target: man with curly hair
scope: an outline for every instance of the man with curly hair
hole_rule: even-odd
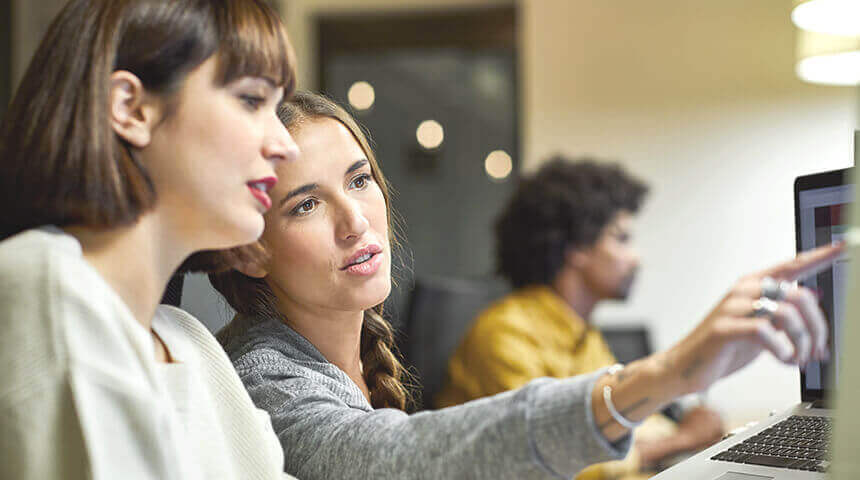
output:
[[[599,302],[606,300],[623,300],[628,297],[639,265],[639,257],[632,243],[632,222],[647,191],[645,184],[629,175],[618,166],[589,160],[572,161],[557,155],[548,161],[536,173],[521,180],[515,193],[498,218],[495,227],[498,271],[511,282],[515,290],[479,315],[450,360],[446,386],[437,398],[438,406],[443,407],[517,388],[537,377],[567,377],[590,372],[617,363],[601,334],[591,323],[591,314]],[[625,461],[596,465],[584,470],[577,478],[637,478],[671,457],[703,448],[720,439],[723,431],[719,417],[712,411],[700,407],[690,411],[678,425],[659,415],[652,417],[639,429],[631,454]]]

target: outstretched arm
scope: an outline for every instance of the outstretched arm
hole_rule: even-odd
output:
[[[754,316],[758,300],[763,297],[762,282],[766,276],[778,281],[792,282],[827,266],[843,252],[843,244],[820,248],[800,255],[792,260],[742,278],[699,325],[687,337],[670,349],[632,363],[615,375],[607,375],[597,381],[591,393],[593,413],[601,432],[611,441],[626,435],[630,430],[613,419],[604,400],[604,386],[610,386],[612,403],[623,417],[638,422],[679,396],[703,390],[718,380],[744,367],[766,350],[785,363],[805,365],[809,360],[827,358],[827,323],[814,294],[806,288],[790,288],[784,297],[775,301],[768,316]]]

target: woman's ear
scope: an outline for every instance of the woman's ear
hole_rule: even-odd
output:
[[[256,261],[251,261],[249,262],[243,262],[239,265],[235,265],[234,268],[245,275],[254,278],[258,278],[262,279],[268,275],[268,272],[265,266]]]
[[[161,106],[152,96],[147,94],[139,78],[132,73],[122,70],[114,72],[111,76],[109,99],[109,115],[111,126],[117,134],[135,148],[142,148],[148,145],[151,139],[153,129],[161,117]]]

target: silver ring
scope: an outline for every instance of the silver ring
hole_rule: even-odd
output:
[[[778,303],[771,299],[763,296],[753,302],[753,311],[752,315],[755,317],[768,317],[772,320],[778,308]]]
[[[778,281],[771,277],[767,276],[762,279],[761,284],[761,296],[768,299],[778,301],[785,299],[790,291],[794,288],[792,283],[784,280],[782,281]]]

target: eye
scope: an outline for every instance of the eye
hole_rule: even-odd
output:
[[[242,94],[239,97],[242,102],[251,110],[256,110],[265,103],[265,98],[261,96],[255,95]]]
[[[305,215],[311,212],[317,207],[318,201],[312,198],[308,198],[294,208],[291,213],[294,215]]]
[[[365,173],[357,176],[351,181],[350,186],[359,190],[364,190],[367,186],[373,179],[371,175]]]

